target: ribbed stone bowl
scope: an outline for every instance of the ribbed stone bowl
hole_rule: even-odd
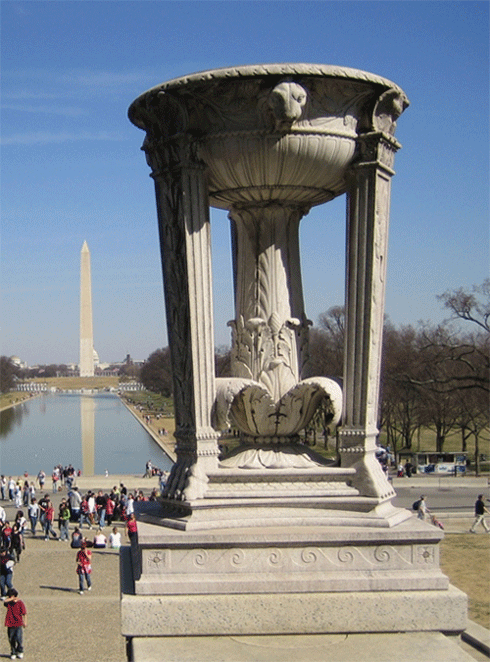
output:
[[[168,81],[149,90],[135,100],[129,110],[130,121],[151,135],[156,126],[166,126],[166,134],[152,137],[170,145],[184,136],[196,143],[199,157],[206,165],[211,205],[227,209],[234,205],[266,204],[274,201],[313,205],[328,201],[345,191],[345,173],[355,156],[357,135],[371,129],[373,111],[381,96],[391,90],[396,95],[404,93],[393,83],[376,75],[357,70],[323,65],[299,64],[270,64],[211,70]]]

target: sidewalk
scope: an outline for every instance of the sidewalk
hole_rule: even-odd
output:
[[[415,474],[410,478],[399,478],[393,475],[392,482],[394,488],[401,487],[407,487],[420,489],[423,488],[435,488],[447,490],[464,487],[479,488],[486,489],[489,485],[489,476],[485,475],[478,477],[473,475],[469,475],[462,477],[456,477],[448,475],[419,475]]]
[[[46,542],[38,529],[36,539],[27,532],[25,536],[25,549],[14,569],[13,584],[26,605],[28,616],[28,624],[24,633],[25,660],[48,662],[79,662],[83,661],[126,662],[125,641],[120,632],[120,605],[119,552],[110,549],[93,550],[92,563],[92,591],[79,595],[75,561],[77,550],[70,548],[69,543],[51,539]],[[4,610],[2,606],[2,632],[0,636],[0,659],[9,658],[10,652],[4,622]],[[5,509],[8,518],[13,521],[17,509],[8,502],[0,502]],[[56,513],[61,497],[66,495],[64,490],[56,495],[52,495]],[[122,481],[130,487],[134,483],[129,476]],[[102,481],[92,479],[91,487],[97,488]],[[96,530],[84,530],[86,537],[92,537]],[[145,493],[149,494],[150,480],[146,480]],[[115,523],[122,533],[125,529],[121,524]],[[106,527],[104,531],[107,538],[111,529]],[[128,543],[123,533],[123,545]],[[71,523],[70,534],[74,527]]]

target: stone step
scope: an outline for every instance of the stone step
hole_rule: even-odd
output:
[[[195,637],[133,637],[132,642],[132,662],[284,662],[291,659],[297,662],[382,662],[395,662],[399,660],[406,662],[475,662],[475,658],[459,647],[457,638],[447,637],[440,633],[417,632],[406,634],[307,635]]]

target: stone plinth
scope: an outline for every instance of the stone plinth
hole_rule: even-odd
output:
[[[132,556],[125,554],[122,571],[128,581],[122,599],[122,630],[126,636],[162,636],[308,634],[329,634],[346,632],[439,631],[459,633],[466,627],[467,596],[451,586],[439,568],[438,546],[442,533],[437,529],[414,518],[390,529],[321,526],[232,529],[218,531],[182,532],[139,522],[139,545],[133,545]]]
[[[366,527],[325,525],[258,527],[186,532],[158,527],[139,521],[139,549],[141,572],[135,583],[135,594],[180,594],[309,593],[332,591],[446,590],[449,582],[439,569],[438,544],[442,536],[439,529],[419,521],[409,520],[392,529],[380,530]]]

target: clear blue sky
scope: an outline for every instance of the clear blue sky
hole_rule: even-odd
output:
[[[153,185],[140,146],[145,135],[127,120],[127,106],[143,91],[170,78],[210,68],[262,62],[306,62],[341,65],[367,70],[392,80],[404,89],[412,104],[398,121],[397,137],[404,147],[396,157],[393,185],[386,310],[394,324],[415,323],[420,319],[438,322],[446,315],[435,296],[449,289],[480,283],[488,274],[488,196],[489,4],[485,2],[375,2],[137,1],[32,1],[2,0],[2,239],[1,250],[2,324],[0,352],[34,363],[79,362],[79,259],[83,241],[87,239],[92,259],[94,342],[102,361],[118,361],[128,353],[139,360],[167,343]],[[302,263],[306,313],[316,323],[320,313],[343,302],[345,197],[312,210],[302,223]],[[233,315],[228,221],[224,212],[212,212],[216,344],[230,344],[227,322]]]

